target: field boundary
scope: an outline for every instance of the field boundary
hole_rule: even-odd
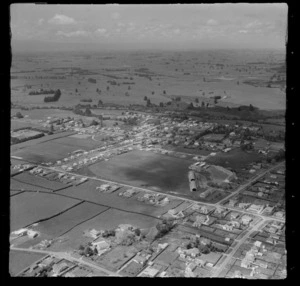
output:
[[[85,199],[81,199],[74,197],[66,195],[53,192],[40,191],[40,193],[50,194],[55,195],[57,195],[71,199],[78,200],[80,201],[80,203],[86,202],[97,205],[110,208],[111,209],[115,209],[123,212],[127,212],[129,213],[141,215],[149,217],[160,220],[164,220],[162,218],[139,212],[126,210],[120,208],[114,207],[111,206],[98,203]],[[35,191],[25,190],[24,192],[37,192]],[[47,218],[48,219],[43,219],[45,220],[49,219]]]
[[[72,186],[73,185],[68,185],[63,187],[56,190],[51,189],[45,186],[42,186],[31,184],[27,182],[25,182],[21,180],[14,178],[14,180],[20,183],[26,184],[32,186],[42,188],[48,190],[49,190],[52,192],[50,193],[55,192],[62,190],[63,190]]]
[[[60,235],[60,237],[64,235],[72,230],[76,227],[88,221],[89,220],[90,220],[103,213],[109,210],[110,208],[111,210],[111,207],[107,207],[107,209],[100,212],[95,215],[94,215],[83,221],[82,221],[79,223],[75,225],[71,228],[66,231]],[[89,203],[88,201],[87,203]]]
[[[76,204],[58,213],[47,218],[41,219],[30,224],[25,226],[24,228],[26,228],[30,226],[31,225],[45,221],[46,221],[60,215],[69,210],[75,207],[76,207],[81,204],[85,202],[83,201],[81,201]]]
[[[37,139],[30,140],[17,144],[12,145],[11,148],[12,150],[10,151],[14,152],[25,148],[30,146],[39,144],[43,143],[57,139],[70,136],[76,134],[76,132],[74,131],[68,131],[66,132],[62,132],[51,135],[45,136]],[[43,139],[48,139],[46,140],[41,140]],[[34,142],[34,140],[38,141],[36,142]],[[29,143],[33,143],[29,145],[28,145]],[[50,137],[52,138],[49,138]],[[24,145],[21,145],[22,144]]]

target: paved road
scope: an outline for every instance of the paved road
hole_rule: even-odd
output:
[[[172,198],[175,199],[181,199],[185,201],[187,201],[191,203],[199,203],[203,205],[212,206],[219,206],[221,202],[228,200],[228,198],[232,196],[241,191],[257,180],[261,177],[266,173],[278,167],[280,164],[277,165],[267,170],[263,173],[251,179],[251,181],[238,188],[238,190],[234,192],[235,194],[230,194],[228,197],[217,203],[211,203],[201,202],[194,200],[172,195],[170,194],[166,194],[167,196]],[[140,191],[149,192],[157,194],[161,194],[162,193],[156,191],[144,188],[134,186],[105,179],[101,179],[97,177],[93,177],[89,176],[79,175],[75,173],[71,172],[63,171],[66,173],[72,176],[81,176],[90,179],[107,183],[113,184],[117,184],[124,187],[133,188]],[[237,208],[229,207],[226,206],[226,208],[233,211],[237,211],[246,214],[250,214],[255,215],[260,217],[264,217],[263,215],[254,213],[246,210],[242,210]],[[56,170],[55,167],[47,167],[41,166],[41,167],[52,170]],[[285,221],[284,219],[274,218],[272,218],[272,219],[283,222]]]
[[[92,268],[94,268],[107,274],[110,276],[121,276],[121,275],[103,268],[93,263],[80,259],[74,257],[68,253],[64,252],[56,252],[45,250],[32,249],[16,247],[12,247],[9,249],[19,251],[33,252],[36,253],[40,253],[57,257],[63,259],[63,258],[67,260],[74,261],[78,262],[78,263],[86,265]]]
[[[246,183],[242,185],[235,191],[217,203],[219,205],[221,204],[230,198],[234,196],[249,186],[269,172],[277,168],[284,163],[282,162],[264,171],[251,179]]]
[[[144,188],[138,187],[118,182],[91,176],[82,175],[75,173],[62,170],[58,167],[48,167],[41,165],[36,165],[42,168],[47,169],[54,171],[63,172],[72,176],[76,176],[86,178],[93,180],[107,183],[112,184],[116,184],[122,186],[122,187],[133,188],[140,191],[146,192],[150,192],[156,194],[163,194],[160,192]],[[175,199],[179,199],[192,203],[200,203],[201,205],[214,206],[219,206],[221,202],[228,200],[228,198],[236,194],[236,193],[241,191],[248,186],[258,179],[266,173],[280,166],[283,163],[280,163],[265,171],[264,173],[257,176],[251,179],[251,181],[238,188],[239,189],[233,193],[235,194],[231,194],[218,203],[214,203],[200,202],[196,200],[190,199],[169,194],[164,194],[171,198]],[[242,210],[237,208],[231,207],[226,206],[226,209],[233,211],[237,211],[244,214],[251,214],[263,218],[263,217],[270,218],[261,214],[257,214],[246,210]],[[285,220],[273,217],[271,218],[276,221],[285,222]],[[27,161],[23,159],[22,159],[22,161]]]
[[[232,258],[235,253],[240,247],[249,237],[253,232],[258,230],[266,221],[264,218],[262,221],[261,221],[257,224],[250,230],[248,232],[237,244],[232,250],[230,254],[229,254],[223,262],[221,267],[211,276],[213,277],[218,277],[220,274],[224,269],[228,263]]]

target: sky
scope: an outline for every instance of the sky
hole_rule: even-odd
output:
[[[175,4],[165,5],[161,4],[151,5],[119,5],[115,4],[103,5],[64,5],[32,4],[12,4],[10,9],[11,13],[11,20],[10,24],[12,44],[13,49],[20,50],[45,50],[71,48],[92,49],[101,47],[111,49],[188,49],[230,49],[234,48],[243,49],[284,49],[286,44],[287,18],[288,7],[285,3],[261,4],[244,4]]]

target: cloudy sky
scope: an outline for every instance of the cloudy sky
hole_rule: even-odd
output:
[[[30,43],[40,42],[45,45],[34,45],[35,48],[51,47],[55,45],[70,45],[101,46],[115,48],[181,48],[190,49],[213,48],[271,48],[280,49],[285,47],[287,24],[287,4],[215,4],[169,5],[47,5],[25,4],[13,4],[11,8],[11,26],[12,42],[15,47],[21,49]]]

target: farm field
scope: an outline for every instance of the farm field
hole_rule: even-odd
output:
[[[35,230],[52,237],[57,237],[67,232],[76,226],[87,220],[88,220],[106,210],[108,208],[91,203],[83,202],[57,216],[41,222],[35,227]]]
[[[72,136],[68,136],[51,140],[34,145],[29,145],[22,149],[14,151],[13,154],[15,156],[20,157],[31,162],[41,163],[48,161],[52,162],[55,161],[60,160],[66,157],[71,153],[79,149],[82,149],[86,151],[99,147],[102,144],[89,138],[77,138]]]
[[[100,144],[100,143],[91,139],[91,137],[87,138],[78,138],[74,136],[76,135],[72,135],[67,137],[57,139],[54,141],[52,142],[61,144],[65,146],[76,147],[77,149],[81,148],[85,150],[89,150],[97,148]]]
[[[35,163],[54,162],[58,160],[60,160],[68,156],[69,153],[79,149],[78,147],[70,145],[65,145],[58,143],[56,143],[56,139],[52,141],[44,142],[36,145],[30,146],[14,152],[13,155]]]
[[[221,166],[225,168],[231,168],[235,170],[237,170],[241,169],[245,167],[250,163],[257,161],[261,159],[261,155],[260,155],[256,153],[248,153],[243,151],[239,149],[235,149],[227,153],[221,153],[216,156],[210,157],[206,160],[207,163]]]
[[[56,117],[65,117],[70,116],[74,117],[76,116],[73,112],[68,110],[54,109],[38,109],[26,110],[22,110],[18,108],[12,108],[11,110],[11,114],[13,115],[20,111],[23,116],[28,116],[27,119],[40,120],[45,120],[49,117],[53,118]]]
[[[10,203],[10,225],[11,231],[17,230],[21,228],[43,219],[48,218],[52,216],[62,212],[78,203],[78,200],[73,199],[55,195],[54,194],[25,192],[12,197],[11,196]]]
[[[23,182],[28,185],[32,185],[33,190],[39,190],[39,187],[43,188],[40,190],[46,189],[48,189],[44,191],[56,191],[63,188],[65,188],[69,185],[56,181],[52,181],[39,176],[31,175],[31,174],[27,172],[24,172],[15,176],[14,177],[14,178],[16,181]]]
[[[20,191],[10,190],[10,197],[17,195],[23,192],[24,191]]]
[[[158,216],[168,211],[168,209],[175,207],[180,204],[183,200],[177,199],[172,201],[164,207],[159,207],[148,204],[141,202],[136,199],[139,194],[136,195],[130,198],[125,198],[118,196],[118,192],[110,193],[102,193],[95,189],[97,186],[101,185],[101,182],[91,180],[78,186],[69,188],[59,191],[59,194],[70,196],[81,200],[85,200],[93,202],[114,208],[126,211],[148,215],[154,216]]]
[[[97,177],[114,181],[115,180],[121,183],[139,187],[146,187],[146,188],[167,193],[176,193],[186,195],[190,195],[188,180],[187,176],[188,172],[188,167],[195,161],[180,159],[168,156],[145,151],[133,151],[114,157],[108,161],[102,161],[90,166],[89,168]]]
[[[28,267],[35,262],[41,259],[47,255],[38,253],[33,253],[22,251],[20,251],[10,250],[9,257],[9,272],[11,276],[16,276],[19,272]]]
[[[52,192],[52,190],[47,189],[41,186],[37,186],[25,183],[25,182],[20,181],[17,179],[15,179],[17,176],[10,179],[10,190],[12,191],[17,190],[21,190],[43,192]]]
[[[44,142],[53,140],[57,138],[66,137],[74,134],[77,132],[70,131],[66,131],[64,132],[60,132],[52,135],[48,135],[40,138],[31,140],[17,144],[12,145],[11,148],[11,152],[13,156],[14,154],[14,152],[20,149],[28,147],[39,144]]]
[[[181,96],[187,101],[197,98],[206,102],[210,102],[213,95],[223,97],[219,104],[224,106],[234,104],[254,105],[264,109],[285,109],[285,95],[283,86],[275,85],[271,87],[267,87],[270,78],[275,72],[274,67],[281,67],[284,63],[284,54],[278,53],[271,56],[268,51],[213,51],[185,52],[114,52],[106,53],[102,52],[85,54],[64,53],[27,55],[18,54],[13,56],[13,67],[11,71],[12,102],[28,106],[36,105],[45,106],[49,105],[43,101],[44,95],[28,96],[29,91],[41,88],[48,88],[61,89],[62,95],[58,102],[52,102],[50,106],[73,106],[79,103],[81,99],[86,98],[92,99],[91,105],[96,104],[100,98],[104,103],[128,104],[140,104],[145,105],[144,96],[150,97],[152,103],[168,102],[170,97]],[[97,83],[91,83],[87,80],[92,77]],[[255,83],[255,78],[259,78],[259,83]],[[101,90],[100,94],[96,92],[97,88]],[[25,87],[32,84],[31,88]],[[126,97],[125,92],[129,93]]]
[[[16,129],[23,128],[31,127],[35,128],[39,128],[41,126],[37,123],[30,122],[26,122],[18,120],[11,120],[11,129],[12,131]],[[11,112],[12,114],[14,113],[12,112]]]
[[[84,232],[91,229],[101,230],[116,228],[120,224],[126,224],[128,223],[141,229],[147,229],[157,224],[159,220],[145,215],[127,212],[111,208],[107,210],[93,218],[86,221],[73,228],[73,229],[63,236],[63,241],[50,247],[53,251],[78,249],[80,244],[85,244],[93,239],[84,235]]]

